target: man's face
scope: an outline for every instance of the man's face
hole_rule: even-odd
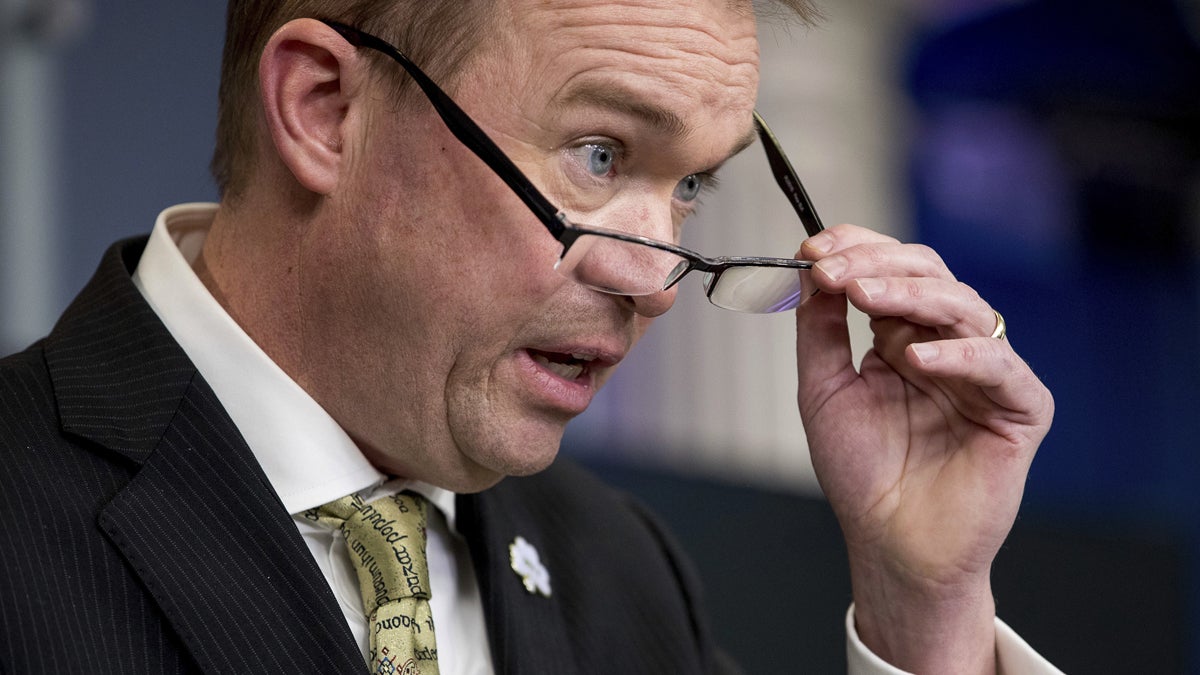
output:
[[[305,236],[301,292],[309,312],[302,337],[308,360],[300,380],[353,436],[380,469],[465,492],[486,488],[505,475],[524,475],[544,468],[555,457],[565,424],[580,412],[656,316],[670,308],[674,291],[636,298],[604,294],[568,281],[553,269],[560,247],[544,227],[488,168],[457,141],[424,101],[401,111],[386,98],[389,88],[378,82],[370,94],[375,100],[351,182],[328,200],[337,217]],[[517,1],[499,4],[493,27],[455,84],[453,96],[544,193],[576,223],[624,230],[663,240],[677,240],[679,224],[695,203],[697,184],[740,147],[750,131],[758,75],[753,16],[728,10],[726,0],[668,0],[627,3]]]

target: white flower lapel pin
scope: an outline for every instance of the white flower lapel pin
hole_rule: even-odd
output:
[[[532,594],[539,593],[548,599],[551,595],[550,577],[548,571],[541,562],[538,551],[521,536],[517,536],[509,547],[511,567],[516,574],[520,576],[527,591]]]

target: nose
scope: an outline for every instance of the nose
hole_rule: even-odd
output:
[[[670,253],[649,246],[612,239],[598,239],[590,243],[590,249],[586,255],[596,265],[589,275],[582,265],[576,267],[576,276],[587,277],[586,284],[595,289],[623,296],[631,302],[635,313],[648,318],[658,317],[673,306],[677,291],[673,283],[669,289],[644,293],[653,288],[659,288],[672,274],[680,259]],[[637,235],[664,242],[676,242],[676,227],[668,194],[666,199],[652,190],[632,193],[615,205],[612,222],[597,219],[596,224],[621,232]],[[618,289],[632,290],[639,289],[637,293],[623,295]]]
[[[628,296],[632,302],[636,313],[647,318],[653,318],[661,315],[667,311],[673,306],[677,292],[677,286],[673,286],[669,289],[646,295]]]

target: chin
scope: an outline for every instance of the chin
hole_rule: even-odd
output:
[[[488,460],[488,466],[473,461],[470,467],[466,467],[460,476],[444,482],[426,481],[460,494],[467,494],[481,492],[494,486],[507,477],[518,477],[531,475],[543,470],[552,463],[556,453],[552,453],[548,458],[534,462],[509,462],[497,467],[497,462]]]
[[[454,465],[448,468],[462,480],[453,481],[461,485],[460,492],[476,492],[490,487],[506,476],[527,476],[547,469],[557,456],[567,424],[573,416],[536,409],[518,402],[506,401],[501,405],[477,398],[477,394],[463,399],[451,398],[444,426],[435,432],[441,436],[437,444]]]
[[[526,443],[521,443],[518,447],[496,448],[477,456],[476,461],[487,469],[501,476],[528,476],[546,469],[556,458],[559,448],[559,442],[555,441],[552,445],[536,447],[532,447]]]
[[[494,434],[481,443],[459,445],[459,451],[471,466],[467,467],[469,490],[455,490],[462,492],[477,492],[492,486],[507,476],[519,477],[535,474],[549,467],[558,454],[562,436],[561,427],[550,438],[543,434]]]

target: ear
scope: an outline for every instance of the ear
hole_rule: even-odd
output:
[[[329,194],[337,184],[341,174],[349,166],[345,153],[352,144],[348,142],[350,111],[362,81],[360,63],[356,48],[323,23],[310,19],[299,19],[286,23],[270,39],[264,49],[259,65],[260,92],[267,126],[278,157],[305,189],[321,195]]]

